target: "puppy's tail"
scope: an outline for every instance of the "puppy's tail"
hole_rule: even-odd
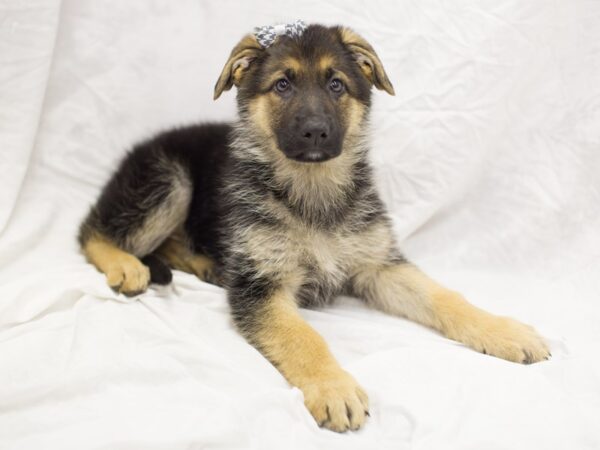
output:
[[[172,282],[172,272],[170,268],[160,257],[153,253],[151,253],[140,260],[149,267],[150,273],[151,282],[162,285],[166,285]]]

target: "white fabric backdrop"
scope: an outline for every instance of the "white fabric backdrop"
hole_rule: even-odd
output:
[[[191,449],[225,448],[374,449],[585,449],[600,448],[600,361],[600,25],[600,1],[406,1],[281,1],[0,0],[0,449]],[[79,253],[74,238],[78,224],[128,145],[152,132],[177,124],[234,118],[234,94],[212,102],[212,87],[233,44],[254,26],[292,19],[352,26],[376,46],[398,95],[375,94],[372,156],[382,191],[407,255],[442,281],[466,294],[476,305],[532,323],[549,340],[554,357],[541,365],[520,366],[476,353],[415,324],[364,309],[357,301],[343,298],[335,308],[302,313],[329,343],[335,355],[371,394],[371,417],[363,431],[341,435],[318,429],[303,406],[301,392],[288,386],[279,374],[232,329],[223,291],[178,272],[173,286],[130,299],[114,294]]]

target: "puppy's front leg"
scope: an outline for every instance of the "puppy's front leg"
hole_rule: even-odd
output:
[[[511,361],[528,364],[548,359],[549,351],[544,341],[533,328],[510,318],[497,316],[471,305],[458,293],[442,287],[410,263],[371,265],[357,272],[352,280],[355,293],[363,298],[373,307],[391,314],[402,316],[433,328],[450,338],[463,343],[478,351],[499,357]]]
[[[301,318],[292,294],[280,289],[270,293],[266,298],[231,298],[235,293],[230,292],[230,302],[232,306],[234,319],[243,335],[268,359],[274,364],[291,385],[298,387],[303,391],[305,404],[319,425],[340,432],[350,429],[356,430],[363,424],[368,408],[367,396],[351,375],[341,368],[329,350],[322,337]]]

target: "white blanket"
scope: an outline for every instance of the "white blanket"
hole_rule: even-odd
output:
[[[350,449],[599,449],[600,443],[600,3],[591,0],[413,1],[332,1],[62,0],[5,0],[0,2],[0,449],[6,449]],[[374,94],[372,162],[406,254],[440,281],[460,291],[478,306],[531,323],[550,341],[552,360],[526,367],[476,353],[421,326],[365,309],[356,299],[341,299],[334,308],[301,311],[306,320],[323,335],[342,364],[370,393],[371,416],[362,431],[339,434],[319,429],[303,405],[302,392],[289,386],[278,372],[234,331],[223,290],[176,271],[173,285],[129,299],[110,291],[103,278],[79,253],[75,238],[79,223],[123,153],[135,141],[170,126],[205,120],[233,119],[235,112],[233,92],[213,103],[211,90],[231,48],[252,26],[294,20],[353,26],[375,46],[394,85],[397,95]]]

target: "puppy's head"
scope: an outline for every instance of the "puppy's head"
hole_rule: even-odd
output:
[[[244,37],[233,50],[215,86],[215,99],[235,84],[238,89],[238,107],[242,118],[248,119],[264,139],[268,141],[271,148],[283,153],[287,158],[301,162],[322,162],[336,157],[342,153],[346,138],[360,134],[369,105],[372,85],[394,96],[394,90],[375,51],[363,38],[347,28],[311,25],[299,37],[279,36],[271,46],[263,49],[252,34]]]

